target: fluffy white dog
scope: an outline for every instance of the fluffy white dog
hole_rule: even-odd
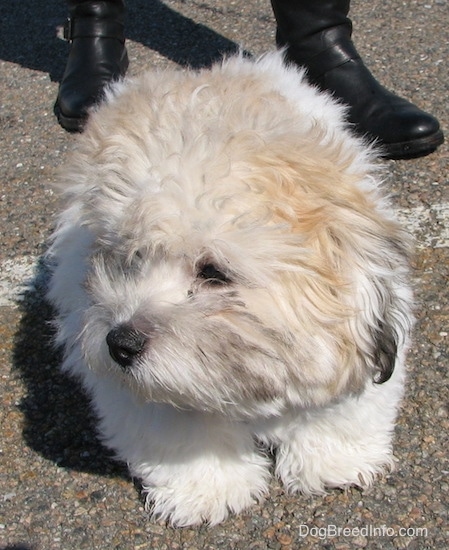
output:
[[[283,66],[281,53],[270,54],[255,62],[236,56],[209,70],[152,72],[113,87],[92,117],[61,177],[68,208],[61,215],[50,252],[55,264],[48,297],[57,309],[58,342],[65,347],[64,369],[81,378],[98,413],[101,438],[140,480],[151,512],[178,525],[221,522],[230,512],[238,512],[266,494],[270,475],[267,447],[275,451],[275,472],[288,490],[319,494],[327,487],[370,484],[375,476],[393,463],[391,439],[404,381],[404,355],[411,323],[407,241],[382,197],[371,149],[346,129],[343,107],[307,84],[301,71]]]

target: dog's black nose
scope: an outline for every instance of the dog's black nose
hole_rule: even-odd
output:
[[[113,360],[119,364],[124,370],[128,369],[132,364],[135,358],[139,356],[143,350],[147,339],[146,336],[141,333],[131,326],[123,324],[114,328],[107,334],[106,341],[109,348],[109,352]]]

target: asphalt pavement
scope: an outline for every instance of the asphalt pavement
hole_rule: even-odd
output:
[[[88,402],[76,382],[58,373],[59,355],[51,348],[51,312],[43,297],[48,276],[42,258],[59,203],[51,187],[56,173],[77,136],[66,133],[57,123],[52,109],[69,47],[57,35],[66,15],[65,3],[40,0],[3,1],[0,13],[0,164],[1,175],[0,322],[0,550],[61,550],[232,549],[251,550],[274,549],[445,549],[449,547],[449,405],[448,356],[449,188],[448,183],[449,149],[447,143],[431,156],[416,160],[387,162],[385,183],[401,220],[417,240],[413,271],[418,321],[408,363],[409,367],[407,391],[395,434],[396,470],[378,480],[370,490],[332,490],[322,498],[287,494],[274,479],[268,500],[218,526],[176,529],[148,518],[136,487],[123,465],[115,463],[108,452],[98,443]],[[151,66],[203,66],[240,47],[257,56],[273,47],[275,28],[269,0],[129,0],[127,30],[131,75]],[[354,39],[367,64],[382,83],[438,117],[449,141],[449,5],[447,0],[376,0],[353,2]]]

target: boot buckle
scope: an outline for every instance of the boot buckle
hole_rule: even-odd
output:
[[[63,38],[71,44],[75,38],[84,37],[114,38],[124,42],[125,38],[124,34],[123,23],[118,21],[96,18],[71,18],[69,17],[64,24],[63,29]]]
[[[73,38],[73,20],[69,17],[65,22],[63,28],[63,38],[68,42],[72,42]]]

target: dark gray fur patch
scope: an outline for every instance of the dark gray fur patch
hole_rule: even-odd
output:
[[[377,384],[381,384],[390,379],[394,371],[397,354],[397,336],[391,325],[380,321],[378,327],[374,332],[373,338],[374,344],[374,361],[376,370],[376,374],[374,376],[374,382]]]

